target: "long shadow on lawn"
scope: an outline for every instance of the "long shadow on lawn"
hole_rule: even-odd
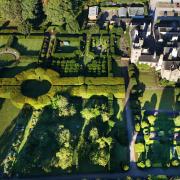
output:
[[[0,78],[11,78],[15,76],[23,71],[25,71],[29,69],[37,67],[37,64],[36,63],[33,63],[29,64],[30,65],[23,67],[25,66],[21,67],[20,66],[18,67],[8,68],[4,68],[0,70]]]
[[[159,110],[163,110],[164,109],[170,111],[174,109],[175,103],[175,93],[174,88],[167,86],[166,86],[163,91],[160,102],[159,106]]]
[[[5,100],[6,99],[0,98],[0,109],[1,109]]]
[[[159,110],[164,111],[162,110],[167,110],[164,112],[158,112],[156,121],[155,122],[154,126],[156,134],[157,134],[156,139],[157,140],[154,140],[152,145],[150,145],[149,153],[150,155],[151,160],[154,165],[155,166],[169,167],[171,163],[171,156],[173,156],[172,151],[173,148],[174,132],[175,125],[173,119],[175,116],[173,112],[170,111],[172,111],[175,104],[174,95],[174,88],[166,87],[165,87],[162,94],[161,99],[159,106]],[[168,110],[167,108],[168,106]]]
[[[1,134],[0,141],[0,148],[1,146],[0,151],[0,165],[1,163],[1,162],[4,158],[10,145],[9,142],[11,141],[9,141],[12,137],[13,136],[12,133],[14,127],[16,122],[16,120],[12,121],[11,125],[7,128],[6,129],[3,134],[2,136]]]
[[[27,50],[29,49],[21,44],[19,44],[18,39],[19,38],[15,37],[13,42],[12,47],[18,50],[19,51],[21,55],[25,55],[34,56],[39,54],[40,50],[39,48],[39,51],[31,50]]]
[[[151,96],[151,100],[150,101],[146,101],[143,108],[143,109],[147,110],[145,109],[150,109],[154,110],[156,108],[157,100],[157,95],[155,93]]]
[[[39,174],[43,173],[42,168],[43,164],[45,166],[49,163],[53,156],[58,150],[54,135],[51,131],[55,131],[56,129],[54,125],[52,124],[56,122],[52,117],[52,112],[49,108],[45,108],[42,113],[38,119],[38,123],[37,124],[32,131],[29,136],[20,153],[19,154],[17,161],[15,165],[14,172],[24,176],[32,174],[32,175],[38,173]],[[51,130],[50,132],[50,128],[51,126]]]
[[[2,160],[3,160],[7,153],[8,149],[9,148],[11,144],[11,140],[13,137],[13,131],[17,121],[17,119],[16,117],[6,129],[2,135],[0,137],[0,165]]]

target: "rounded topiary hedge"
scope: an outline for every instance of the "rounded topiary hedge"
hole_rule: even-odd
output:
[[[15,105],[19,107],[23,107],[21,106],[26,103],[31,105],[36,109],[40,109],[49,104],[51,100],[51,98],[55,95],[55,91],[53,90],[53,86],[51,86],[48,92],[47,93],[37,97],[38,98],[33,98],[25,96],[22,92],[22,87],[23,83],[29,80],[43,81],[47,81],[52,85],[53,79],[53,78],[57,78],[59,77],[59,73],[49,69],[47,70],[40,68],[36,68],[38,69],[33,69],[26,71],[23,72],[15,76],[16,83],[20,85],[20,86],[15,89],[15,90],[10,92],[10,98]]]

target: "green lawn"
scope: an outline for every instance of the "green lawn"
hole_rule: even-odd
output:
[[[7,99],[7,100],[4,101],[0,110],[0,137],[8,127],[9,126],[10,126],[12,121],[17,117],[20,111],[20,109],[16,108],[11,102],[11,101]]]
[[[140,82],[143,82],[144,83],[146,87],[157,87],[158,83],[157,82],[157,74],[156,76],[155,72],[140,72],[139,77]]]
[[[169,115],[165,113],[160,113],[158,116],[157,120],[155,122],[155,126],[154,124],[155,129],[163,131],[166,133],[168,133],[169,130],[173,130],[175,127],[174,120],[173,122],[174,117],[171,115]]]
[[[159,164],[166,165],[167,161],[168,163],[170,159],[170,151],[171,145],[167,142],[166,144],[162,144],[156,141],[155,140],[154,144],[152,144],[150,148],[148,153],[148,157],[151,161],[152,162],[152,166],[156,167]]]
[[[180,110],[180,106],[176,103],[176,96],[178,92],[176,92],[174,88],[165,88],[163,89],[146,89],[144,93],[143,92],[143,97],[140,98],[141,103],[142,107],[149,110],[158,109],[167,110],[169,111],[174,109],[175,110]]]
[[[0,48],[4,46],[4,44],[5,46],[8,40],[8,36],[0,36]]]
[[[42,38],[37,37],[39,38],[35,39],[35,38],[30,39],[32,38],[22,38],[16,39],[18,40],[14,42],[12,46],[19,51],[21,55],[30,55],[35,56],[39,54],[39,52],[41,49],[43,41],[43,35]]]
[[[171,87],[163,87],[159,86],[158,82],[158,78],[157,75],[152,68],[150,68],[143,71],[140,71],[139,76],[139,81],[145,85],[145,90],[143,94],[143,97],[140,97],[141,105],[144,108],[150,110],[158,109],[167,110],[169,111],[174,109],[175,110],[180,110],[180,106],[177,104],[176,100],[178,93],[180,93],[177,88]]]
[[[3,67],[13,65],[11,64],[15,63],[16,59],[15,61],[15,56],[11,54],[5,54],[7,53],[3,54],[0,54],[0,66]]]
[[[0,165],[3,158],[4,158],[8,151],[11,144],[11,141],[14,135],[13,132],[14,128],[16,124],[16,118],[18,115],[20,111],[20,109],[18,109],[12,104],[10,100],[0,99]]]

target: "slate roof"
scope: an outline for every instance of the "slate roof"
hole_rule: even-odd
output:
[[[164,68],[165,70],[169,70],[173,71],[180,68],[180,60],[178,61],[164,61]]]
[[[149,63],[147,62],[152,63],[157,63],[159,60],[159,56],[156,56],[154,59],[154,55],[150,54],[142,54],[139,59],[140,62],[145,62]]]

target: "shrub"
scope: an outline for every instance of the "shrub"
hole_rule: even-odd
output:
[[[176,166],[175,167],[180,165],[180,164],[179,160],[174,160],[171,162],[172,166]]]
[[[153,125],[154,125],[154,123],[156,119],[156,117],[152,115],[149,115],[151,116],[147,116],[149,117],[147,118],[150,124]]]
[[[180,124],[180,116],[176,116],[178,117],[174,118],[174,122],[175,126],[178,126],[179,128]]]
[[[141,123],[141,128],[145,128],[149,126],[149,125],[144,119]]]
[[[142,143],[139,143],[135,144],[135,152],[140,153],[144,152],[145,150],[144,144]]]
[[[128,171],[129,170],[129,166],[127,165],[123,165],[123,168],[121,168],[125,171]]]
[[[148,158],[145,162],[146,167],[150,168],[151,166],[151,162]]]
[[[144,162],[140,161],[142,162],[138,162],[137,165],[137,166],[141,168],[145,168],[145,166]]]
[[[139,123],[136,123],[135,126],[135,131],[138,132],[140,131],[140,127],[141,128]]]

